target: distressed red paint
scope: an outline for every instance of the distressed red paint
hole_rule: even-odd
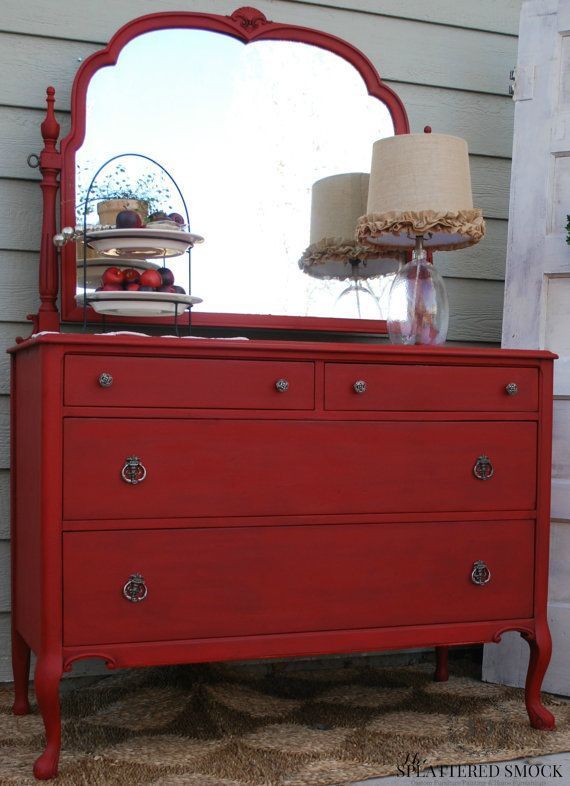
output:
[[[79,659],[99,657],[111,668],[239,659],[303,656],[433,646],[437,652],[436,681],[446,680],[448,646],[497,641],[507,629],[521,632],[531,649],[525,701],[532,726],[552,729],[555,720],[540,701],[540,685],[550,657],[550,638],[546,619],[553,356],[545,352],[254,341],[186,341],[182,339],[57,334],[23,342],[13,349],[13,561],[15,713],[28,712],[27,681],[30,648],[37,654],[36,691],[46,727],[47,745],[35,768],[36,777],[49,778],[56,774],[60,742],[59,679]],[[145,467],[148,477],[136,486],[121,479],[123,464],[134,454]],[[149,596],[133,604],[122,593],[132,574],[141,573]],[[495,470],[491,480],[477,481],[472,468],[479,454],[487,453]],[[490,584],[477,587],[470,575],[477,560],[483,560],[492,572]],[[385,395],[392,374],[402,395],[399,409]],[[354,391],[355,380],[366,381],[365,393]],[[290,382],[284,393],[274,385],[280,379]],[[103,373],[112,376],[112,385],[99,384]],[[518,394],[508,395],[507,384],[517,383]]]

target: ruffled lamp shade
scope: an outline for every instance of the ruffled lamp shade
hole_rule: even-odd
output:
[[[324,279],[367,279],[385,275],[398,269],[398,255],[355,240],[355,230],[358,218],[365,212],[368,198],[369,175],[365,173],[345,173],[324,178],[314,183],[312,189],[310,243],[299,261],[300,269],[312,277]]]
[[[364,245],[400,249],[413,248],[416,244],[416,236],[423,236],[423,247],[435,250],[460,249],[479,242],[486,232],[481,210],[473,207],[467,142],[460,138],[441,134],[424,133],[397,135],[374,142],[367,208],[358,220],[356,235],[358,242]]]

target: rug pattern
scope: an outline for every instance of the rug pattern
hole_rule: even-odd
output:
[[[187,666],[117,672],[63,692],[63,743],[58,786],[143,786],[340,786],[357,780],[394,774],[407,755],[417,753],[429,765],[494,761],[570,750],[570,700],[544,695],[544,701],[557,718],[557,731],[545,733],[530,729],[521,690],[486,684],[456,670],[447,683],[433,683],[433,663],[382,668],[365,663],[361,665],[336,666],[302,671],[284,663],[271,669],[228,665]],[[0,786],[27,786],[35,783],[30,769],[43,744],[43,726],[35,704],[31,715],[17,718],[11,714],[12,687],[0,686]]]

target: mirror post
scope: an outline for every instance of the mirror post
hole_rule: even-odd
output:
[[[38,314],[28,316],[34,323],[34,331],[60,331],[60,317],[56,302],[58,293],[58,259],[53,240],[56,230],[56,198],[59,185],[59,176],[61,169],[61,156],[56,147],[60,130],[54,111],[55,91],[54,87],[48,87],[46,93],[47,110],[45,119],[41,126],[41,131],[44,142],[44,147],[40,155],[40,170],[42,174],[41,186],[43,198],[43,219],[39,269],[39,284],[40,306]]]

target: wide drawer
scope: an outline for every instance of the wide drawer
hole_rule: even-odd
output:
[[[538,408],[538,370],[533,368],[418,365],[327,363],[325,367],[325,408],[332,410],[439,411],[498,411],[502,412],[533,411]]]
[[[536,423],[530,422],[391,422],[216,419],[139,419],[67,418],[64,422],[64,519],[150,518],[201,516],[233,516],[499,510],[531,510],[535,509],[536,467]],[[133,485],[122,478],[123,468],[129,479],[128,458],[137,457],[133,480],[146,473],[144,480]],[[484,481],[475,476],[476,465],[481,476],[494,474]]]
[[[184,358],[68,355],[65,361],[65,404],[71,406],[179,407],[204,408],[289,409],[314,409],[314,366],[313,362],[227,360]],[[281,380],[288,384],[276,385]]]
[[[533,521],[504,522],[298,526],[152,531],[65,533],[64,538],[64,643],[68,645],[240,636],[532,617],[533,557]],[[486,564],[478,573],[475,566],[478,561]],[[488,584],[474,584],[472,574],[476,577]]]

